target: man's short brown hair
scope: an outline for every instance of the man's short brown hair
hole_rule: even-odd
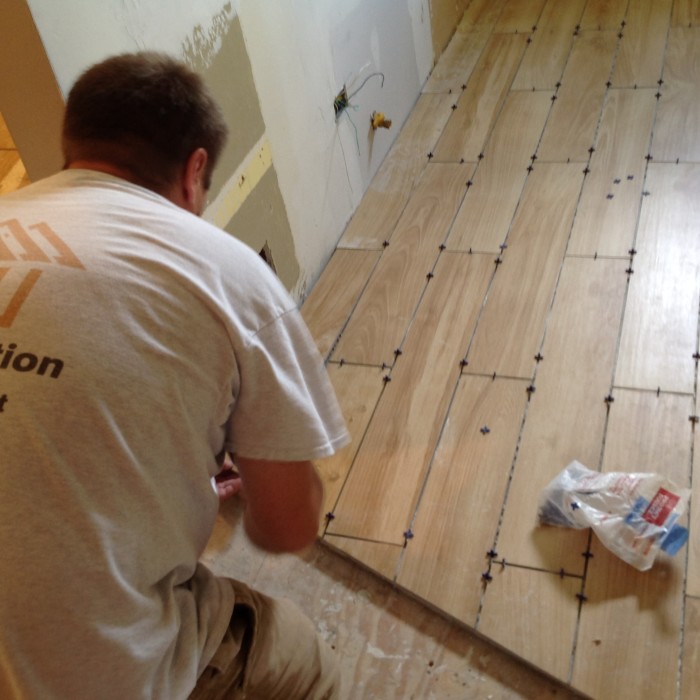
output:
[[[221,110],[209,92],[201,77],[184,64],[165,54],[150,52],[116,55],[90,68],[79,77],[68,95],[63,127],[63,148],[66,164],[79,160],[102,160],[127,170],[134,181],[156,191],[162,191],[175,182],[182,168],[193,151],[200,147],[207,151],[208,159],[205,185],[209,186],[212,172],[226,141],[227,129]]]

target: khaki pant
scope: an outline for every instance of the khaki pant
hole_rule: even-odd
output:
[[[236,602],[228,631],[214,657],[202,674],[190,696],[190,700],[332,700],[338,699],[340,674],[335,655],[319,637],[311,621],[292,603],[283,599],[274,599],[259,593],[239,582],[229,579],[235,593]]]

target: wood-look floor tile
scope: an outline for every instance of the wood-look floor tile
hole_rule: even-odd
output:
[[[337,249],[332,256],[301,308],[301,313],[313,337],[322,356],[327,357],[337,340],[371,275],[381,254],[378,250],[364,250]]]
[[[675,683],[679,661],[681,617],[687,548],[672,558],[661,553],[650,571],[639,572],[612,554],[595,537],[592,546],[593,557],[589,561],[585,590],[587,601],[582,609],[573,680],[574,685],[594,697],[630,697],[642,695],[657,698],[675,698]],[[692,396],[616,390],[610,412],[602,471],[652,472],[664,475],[680,487],[689,486],[692,430],[688,417],[693,408]],[[630,628],[643,644],[628,641]],[[655,674],[645,673],[652,666]],[[616,671],[625,668],[624,675]]]
[[[327,534],[322,541],[331,547],[365,566],[388,580],[395,580],[400,558],[404,551],[403,545],[383,543],[338,536]]]
[[[532,41],[525,53],[511,89],[533,89],[554,90],[562,75],[573,41],[573,35],[587,0],[575,0],[563,3],[558,0],[548,0],[537,23],[537,29],[532,35]]]
[[[466,9],[459,26],[459,31],[473,31],[477,28],[484,28],[493,29],[508,0],[472,0]]]
[[[532,378],[536,365],[535,357],[541,345],[545,328],[545,320],[549,311],[569,236],[578,197],[584,178],[580,164],[541,163],[537,165],[528,177],[522,199],[509,234],[505,251],[477,329],[472,347],[467,357],[469,373],[496,373],[506,376]]]
[[[583,32],[575,37],[572,49],[551,114],[538,151],[538,159],[546,161],[588,161],[589,149],[593,146],[597,125],[601,112],[618,38],[614,31]]]
[[[648,169],[646,187],[650,194],[644,198],[635,248],[637,252],[634,261],[620,347],[620,357],[615,379],[616,386],[693,393],[695,378],[695,359],[697,339],[698,300],[700,293],[700,240],[697,234],[697,223],[700,218],[700,165],[651,164]]]
[[[470,250],[498,254],[506,238],[528,174],[528,169],[550,109],[551,92],[524,92],[516,91],[508,96],[467,194],[453,225],[447,244],[450,250]]]
[[[653,89],[634,90],[610,90],[605,105],[598,137],[590,164],[590,171],[586,177],[580,202],[577,212],[568,253],[583,255],[628,256],[633,244],[640,210],[648,152],[657,101]]]
[[[598,468],[603,440],[607,409],[605,399],[609,392],[614,366],[623,301],[627,284],[624,260],[568,258],[564,264],[542,350],[543,360],[539,365],[529,406],[497,544],[498,553],[513,563],[556,571],[562,568],[571,573],[583,574],[587,532],[553,527],[538,527],[536,521],[539,498],[546,485],[574,459],[593,469]]]
[[[330,364],[327,368],[342,410],[351,438],[351,443],[334,455],[317,463],[317,467],[324,484],[324,501],[323,514],[333,511],[365,432],[375,409],[383,388],[383,373],[376,367]],[[325,529],[325,522],[320,526]]]
[[[497,565],[492,568],[492,579],[486,589],[478,626],[478,631],[519,656],[559,679],[568,680],[579,605],[577,597],[581,587],[581,579],[508,566],[502,569]]]
[[[671,22],[673,27],[687,27],[700,25],[700,0],[674,0],[672,12],[672,18]]]
[[[397,581],[403,587],[465,623],[475,626],[481,595],[481,575],[488,566],[487,552],[492,548],[500,513],[497,503],[502,501],[511,468],[527,398],[526,383],[522,381],[463,376],[461,380],[446,422],[412,529],[414,537],[408,541]]]
[[[700,599],[688,596],[685,602],[685,606],[682,665],[681,664],[680,694],[681,700],[695,700],[700,692]]]
[[[438,60],[428,80],[423,88],[424,93],[438,92],[443,93],[452,93],[456,104],[463,88],[467,83],[489,37],[489,30],[482,29],[469,32],[463,32],[458,30]]]
[[[509,0],[503,9],[493,31],[506,33],[511,32],[516,32],[524,33],[531,32],[537,23],[546,0]]]
[[[626,13],[629,0],[588,0],[580,24],[581,31],[598,30],[618,30],[620,29]]]
[[[429,160],[428,156],[438,139],[451,113],[455,99],[453,95],[439,93],[421,95],[387,156],[376,174],[339,242],[339,247],[381,249],[384,242],[390,239],[416,182]]]
[[[455,215],[467,190],[466,184],[474,170],[474,164],[431,163],[427,167],[396,227],[396,232],[377,265],[332,356],[335,360],[378,365],[393,363],[395,351],[401,346],[439,254]]]
[[[598,541],[594,541],[585,587],[586,602],[582,605],[580,626],[574,663],[573,685],[594,698],[622,698],[645,697],[666,700],[675,700],[680,648],[680,636],[683,590],[683,566],[681,562],[672,562],[667,559],[656,563],[651,571],[639,572],[608,551]]]
[[[625,19],[625,23],[611,83],[616,87],[656,87],[661,77],[666,36],[670,23],[672,0],[638,0],[630,3]]]
[[[492,34],[487,43],[457,104],[457,108],[453,112],[434,151],[435,159],[442,161],[475,161],[483,149],[489,133],[500,111],[527,45],[527,36],[523,34]]]
[[[493,274],[494,265],[491,257],[444,252],[441,256],[410,331],[402,354],[398,359],[358,453],[328,529],[329,533],[400,544],[411,519],[459,377],[459,362],[471,337],[485,293]]]
[[[660,92],[660,97],[651,151],[655,161],[685,161],[696,162],[700,161],[700,27],[690,28],[674,28],[669,31],[668,46],[664,71],[664,83]]]
[[[694,432],[693,475],[690,505],[690,515],[688,553],[688,561],[686,593],[700,599],[700,480],[698,476],[700,472],[700,427],[696,424]],[[696,399],[694,416],[700,415],[700,394]]]

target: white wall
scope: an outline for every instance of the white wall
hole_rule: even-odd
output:
[[[306,282],[310,283],[330,255],[345,226],[410,111],[433,65],[428,0],[287,0],[283,2],[240,0],[238,9],[278,175],[302,269],[310,273],[295,292],[302,296]],[[384,85],[379,77],[371,78],[351,101],[352,107],[336,121],[332,100],[345,83],[350,94],[373,72],[384,72]],[[391,129],[374,132],[368,127],[372,111],[384,112],[394,122]]]
[[[195,45],[215,56],[222,33],[221,22],[238,15],[252,68],[269,143],[302,272],[293,293],[298,298],[303,297],[317,277],[414,103],[432,67],[429,0],[59,0],[27,0],[58,82],[65,95],[81,70],[112,53],[141,49],[158,49],[182,58]],[[350,93],[359,88],[364,78],[376,71],[384,72],[384,84],[379,77],[371,78],[351,102],[352,107],[335,120],[333,98],[346,83]],[[369,127],[370,115],[376,109],[394,121],[391,129],[373,132]]]

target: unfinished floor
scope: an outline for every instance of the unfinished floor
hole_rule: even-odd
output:
[[[351,447],[322,467],[326,484],[328,520],[322,540],[439,610],[571,686],[595,698],[694,698],[700,696],[700,517],[690,511],[691,544],[674,558],[661,557],[650,572],[640,573],[618,560],[586,532],[536,527],[537,500],[544,486],[574,458],[597,471],[657,471],[700,494],[691,476],[698,459],[697,429],[698,320],[700,297],[700,3],[693,0],[472,0],[454,38],[437,64],[412,113],[345,232],[326,270],[302,308],[325,359],[355,439]]]

